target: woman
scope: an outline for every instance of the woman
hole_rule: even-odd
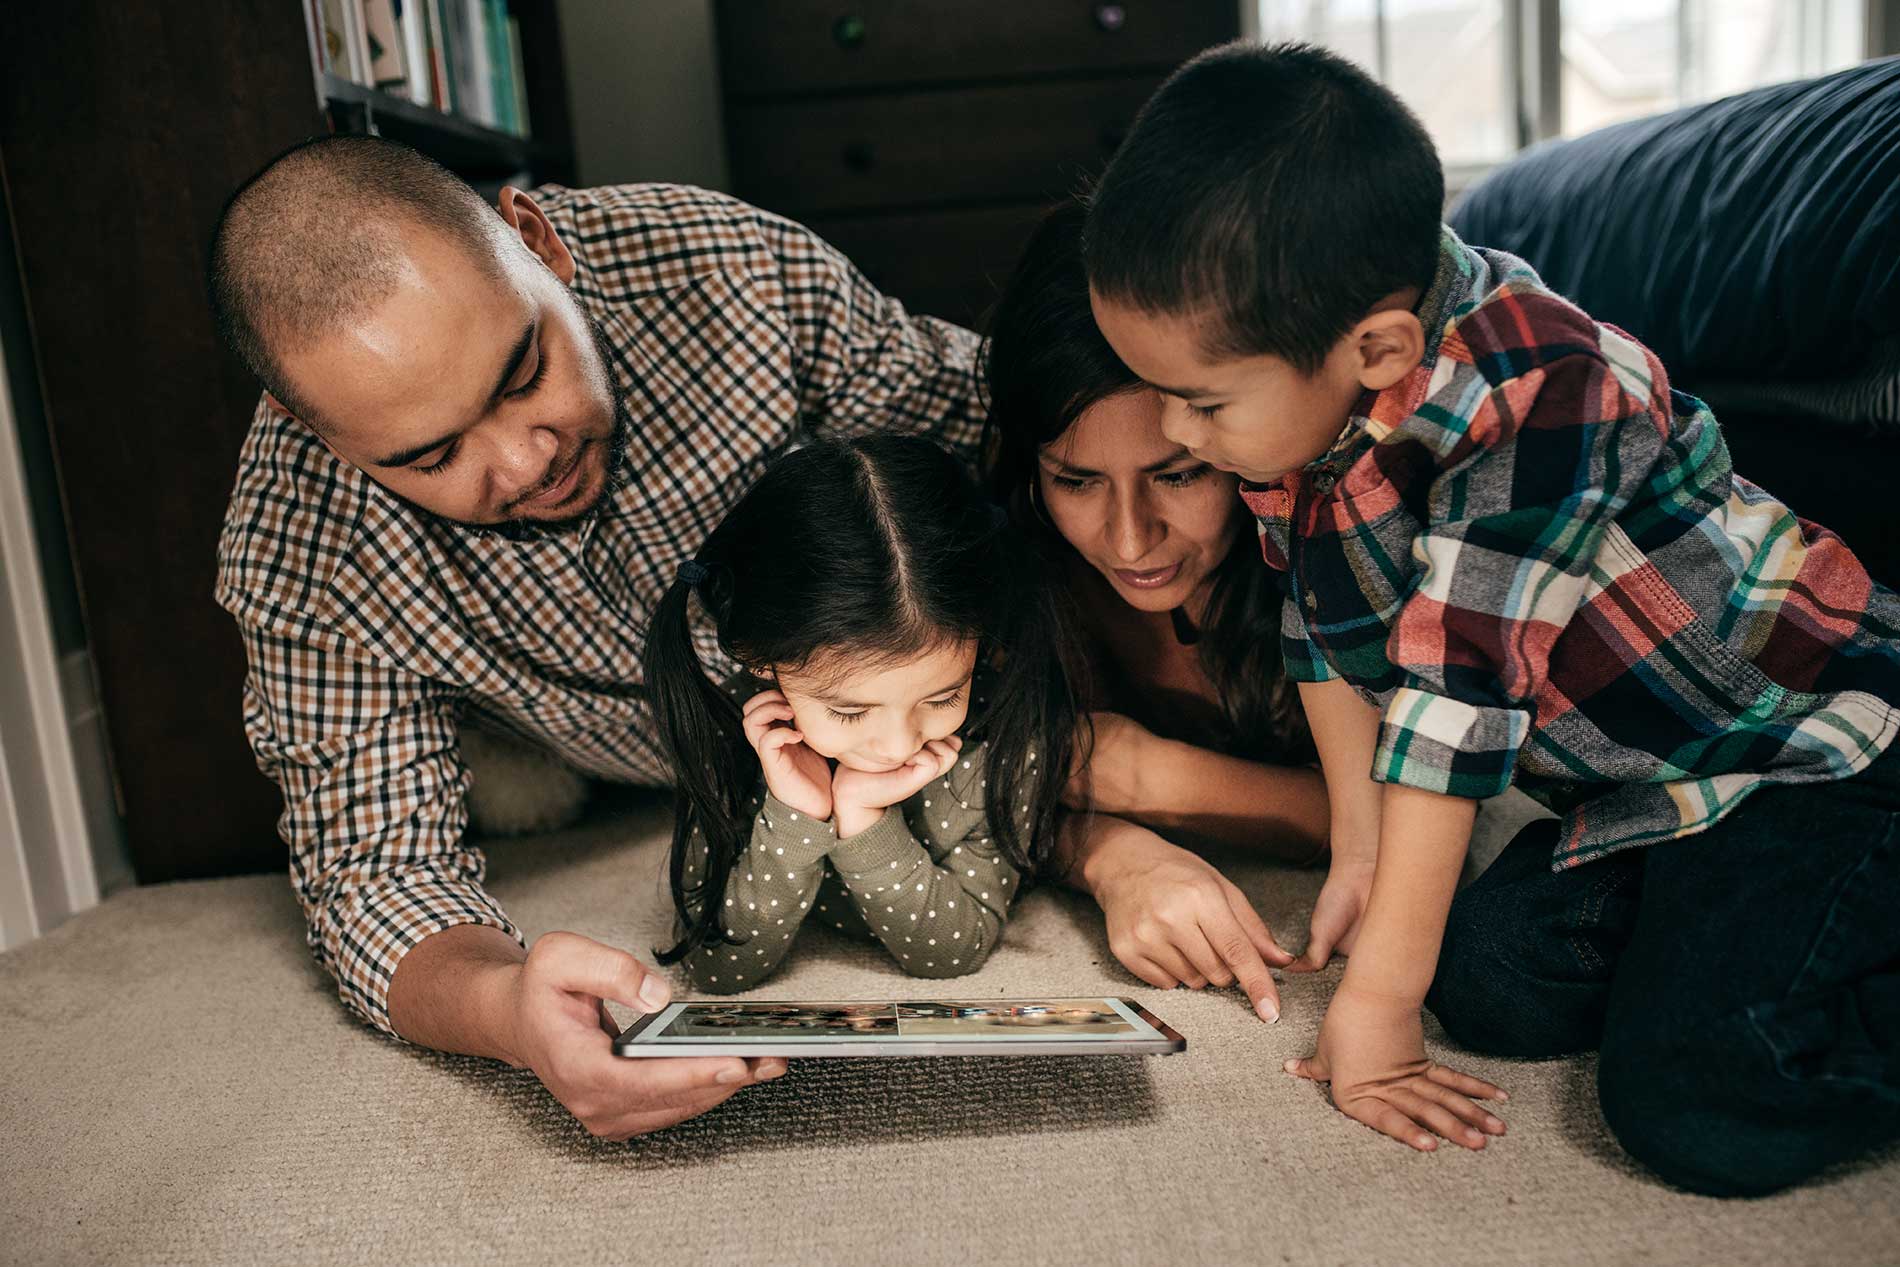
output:
[[[1239,845],[1304,865],[1324,857],[1329,808],[1295,691],[1279,669],[1279,595],[1271,570],[1261,566],[1256,539],[1232,476],[1199,462],[1161,434],[1159,397],[1122,366],[1095,327],[1079,250],[1085,207],[1073,202],[1055,209],[1036,230],[992,318],[987,352],[991,410],[985,448],[991,492],[1030,531],[1048,534],[1065,548],[1069,586],[1091,643],[1093,750],[1087,769],[1072,782],[1063,826],[1061,850],[1072,883],[1095,896],[1106,914],[1111,948],[1133,973],[1157,987],[1243,984],[1265,1020],[1278,1018],[1262,961],[1288,963],[1244,897],[1208,863],[1167,839]]]

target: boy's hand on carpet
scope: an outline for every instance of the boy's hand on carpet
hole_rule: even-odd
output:
[[[783,693],[772,689],[755,695],[743,705],[742,732],[759,757],[768,790],[781,802],[821,823],[833,817],[830,762],[804,743],[802,733],[797,730],[793,710]]]
[[[1128,970],[1157,988],[1239,985],[1264,1021],[1279,1020],[1279,996],[1267,965],[1284,967],[1294,958],[1277,943],[1244,894],[1205,860],[1136,825],[1126,824],[1113,840],[1098,845],[1091,860],[1091,890],[1104,912],[1111,950]]]
[[[515,1063],[529,1068],[592,1135],[615,1141],[666,1127],[709,1110],[743,1088],[785,1073],[786,1063],[778,1058],[625,1058],[613,1055],[612,1040],[617,1031],[605,1009],[609,999],[645,1013],[660,1009],[671,999],[666,981],[629,954],[577,934],[554,931],[539,938],[520,967],[508,997]]]
[[[1348,1116],[1420,1151],[1435,1150],[1438,1136],[1475,1150],[1483,1148],[1488,1137],[1504,1135],[1506,1124],[1474,1101],[1507,1099],[1506,1093],[1492,1084],[1432,1062],[1425,1053],[1420,1012],[1416,1003],[1364,994],[1343,984],[1328,1007],[1315,1056],[1285,1062],[1285,1071],[1318,1082],[1329,1082],[1333,1104]]]
[[[1366,857],[1335,852],[1326,881],[1317,900],[1311,921],[1307,948],[1291,966],[1293,972],[1315,972],[1325,967],[1335,951],[1343,955],[1351,954],[1371,890],[1377,856]]]

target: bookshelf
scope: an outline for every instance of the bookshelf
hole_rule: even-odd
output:
[[[376,133],[415,147],[488,192],[503,183],[575,182],[575,160],[554,0],[408,0],[406,7],[391,0],[305,0],[304,10],[318,105],[332,133]],[[512,28],[506,36],[472,35],[486,47],[488,58],[472,73],[456,66],[450,40],[441,34],[443,14],[459,8],[469,24],[483,17]],[[380,71],[366,40],[357,41],[379,9],[391,42],[402,47],[403,58]],[[394,84],[372,82],[382,75],[397,77]],[[466,59],[469,45],[464,40],[457,50]]]
[[[16,285],[25,331],[6,330],[9,365],[30,367],[15,379],[16,422],[51,452],[81,618],[71,637],[92,661],[134,873],[145,882],[284,868],[285,852],[274,828],[282,797],[258,771],[241,728],[244,654],[234,622],[211,601],[218,536],[259,385],[219,344],[204,299],[205,246],[227,195],[290,144],[330,130],[375,131],[429,153],[488,193],[500,181],[574,183],[574,157],[555,0],[505,0],[518,31],[527,137],[327,72],[320,59],[310,0],[168,0],[162,4],[69,0],[9,6],[0,57],[0,289]]]

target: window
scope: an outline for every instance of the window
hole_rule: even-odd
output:
[[[1819,74],[1850,65],[1862,58],[1867,41],[1865,0],[1253,0],[1258,33],[1265,40],[1302,39],[1325,45],[1365,66],[1404,98],[1431,132],[1453,183],[1541,138],[1580,134],[1609,124],[1731,94],[1767,83]]]

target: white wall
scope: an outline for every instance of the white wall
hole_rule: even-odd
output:
[[[561,0],[559,10],[580,182],[590,185],[643,181],[689,183],[722,190],[728,188],[712,0]]]
[[[100,889],[73,740],[32,514],[28,484],[4,358],[0,355],[0,950],[33,938],[99,901]]]

